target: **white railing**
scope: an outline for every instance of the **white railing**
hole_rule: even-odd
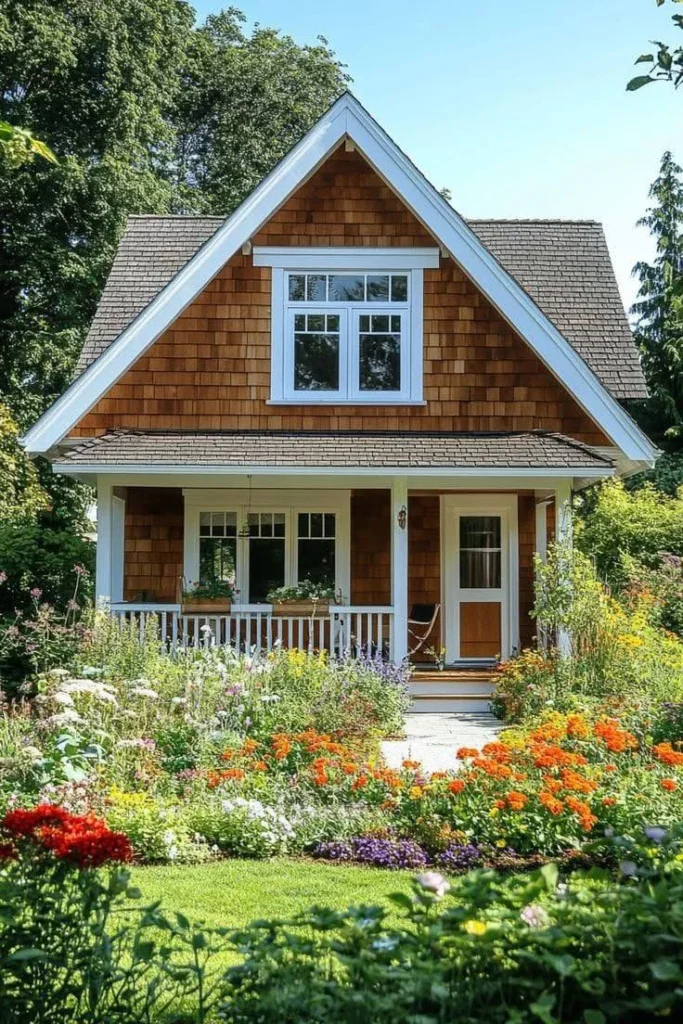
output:
[[[356,606],[340,605],[330,606],[329,611],[311,616],[273,614],[271,605],[233,605],[229,613],[183,614],[179,604],[129,604],[124,602],[111,605],[110,612],[122,623],[134,623],[139,635],[143,636],[154,616],[162,644],[172,650],[179,646],[189,647],[231,646],[240,651],[262,650],[268,652],[276,646],[309,650],[324,650],[334,657],[382,654],[389,657],[393,649],[393,608],[389,606]]]

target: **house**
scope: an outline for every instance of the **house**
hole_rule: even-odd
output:
[[[309,644],[316,647],[385,650],[402,660],[424,627],[407,626],[409,617],[436,620],[417,657],[427,660],[443,648],[448,665],[487,663],[533,642],[533,552],[544,555],[549,537],[569,536],[571,493],[598,480],[652,466],[656,451],[626,410],[625,402],[645,397],[645,385],[599,223],[591,222],[463,220],[351,94],[345,93],[230,217],[131,217],[70,387],[25,436],[27,452],[48,456],[55,471],[96,484],[98,496],[97,594],[124,618],[158,611],[165,637],[198,639],[204,625],[219,642]],[[268,591],[304,578],[332,583],[341,596],[315,618],[274,615]],[[180,580],[237,576],[230,614],[182,615]]]

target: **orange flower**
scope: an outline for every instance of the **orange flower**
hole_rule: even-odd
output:
[[[581,827],[586,831],[590,831],[598,819],[592,813],[589,806],[584,802],[569,795],[566,799],[566,805],[578,816]]]
[[[593,732],[596,737],[602,739],[609,751],[618,753],[638,749],[638,742],[636,738],[633,734],[622,728],[617,719],[603,719],[595,724],[593,728]]]
[[[462,747],[458,749],[456,755],[457,759],[462,760],[478,757],[480,751],[476,748]]]
[[[455,779],[448,784],[448,788],[451,793],[457,794],[463,791],[465,787],[465,783],[459,779]]]
[[[539,794],[539,801],[545,809],[555,816],[559,815],[563,811],[564,807],[563,802],[555,797],[552,793],[545,791],[541,791]]]
[[[672,779],[666,778],[661,781],[661,787],[667,791],[672,792],[677,789],[677,782]]]
[[[502,810],[506,808],[506,803],[504,799],[499,799],[494,802],[494,807],[498,809],[498,810]]]
[[[683,765],[683,753],[678,752],[673,750],[672,744],[667,742],[658,744],[653,747],[653,753],[658,760],[667,766],[674,767]]]
[[[402,767],[407,770],[415,770],[420,768],[420,762],[411,760],[404,760],[402,763]]]
[[[606,797],[602,799],[602,804],[605,806],[614,806],[617,802],[616,798],[612,797]]]
[[[523,810],[528,801],[527,795],[517,791],[510,791],[506,796],[506,803],[509,808],[514,811],[519,811]]]
[[[564,769],[561,773],[562,783],[565,789],[573,790],[582,793],[587,794],[597,789],[597,784],[585,778],[576,772],[570,769]]]
[[[491,742],[484,745],[481,752],[488,757],[501,762],[507,762],[511,759],[512,753],[509,747],[500,742]]]
[[[432,781],[437,780],[441,780],[447,778],[448,773],[443,771],[437,771],[432,773],[431,774],[430,778]]]
[[[512,769],[507,765],[486,757],[475,757],[472,762],[473,767],[480,769],[492,778],[510,778],[512,774]]]
[[[611,764],[606,764],[604,767],[604,771],[609,772],[613,772],[617,770],[617,766],[613,764],[609,763]]]
[[[220,756],[221,760],[227,761],[232,759],[234,757],[234,753],[232,749],[228,748],[224,750]]]
[[[368,783],[368,779],[367,775],[363,774],[357,777],[352,785],[352,789],[356,791],[362,789],[366,787]]]
[[[221,773],[223,777],[227,780],[243,780],[245,776],[245,771],[240,768],[232,768]]]
[[[345,762],[341,764],[341,768],[342,772],[346,775],[353,775],[358,771],[357,765],[351,762]]]
[[[578,739],[587,739],[590,734],[589,726],[584,717],[579,714],[571,714],[567,720],[567,736]]]
[[[253,768],[258,771],[267,771],[267,763],[261,760],[254,763]]]
[[[543,776],[542,780],[543,784],[547,790],[551,793],[555,794],[562,789],[562,783],[554,777],[550,776]]]
[[[251,754],[258,748],[260,744],[251,738],[247,738],[244,742],[243,747],[243,752],[247,755]]]

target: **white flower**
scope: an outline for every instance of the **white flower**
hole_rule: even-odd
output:
[[[75,709],[67,708],[62,711],[54,715],[50,716],[47,720],[50,725],[61,727],[66,725],[83,723],[86,720],[76,712]]]
[[[130,690],[130,694],[139,697],[146,697],[154,700],[158,698],[158,693],[154,690],[144,687],[135,687]]]
[[[520,917],[530,928],[540,928],[549,925],[549,919],[548,915],[544,909],[537,905],[527,905],[520,913]]]
[[[381,952],[389,952],[395,949],[397,945],[397,940],[388,936],[382,936],[371,943],[371,948]]]
[[[22,748],[22,753],[34,761],[41,760],[43,756],[42,752],[35,746],[30,745]]]
[[[438,899],[442,898],[451,888],[450,884],[445,877],[438,872],[432,871],[428,871],[417,876],[416,881],[423,889],[433,892]]]
[[[74,703],[71,693],[60,691],[54,693],[53,698],[55,702],[64,706],[73,707]]]
[[[178,848],[175,844],[168,847],[167,853],[168,859],[172,860],[176,859],[178,855]]]
[[[204,625],[200,627],[200,631],[204,633],[210,633],[211,631],[211,627],[207,624]]]
[[[87,679],[71,679],[62,685],[62,691],[72,694],[86,694],[110,703],[117,704],[115,689],[107,684]]]
[[[263,703],[278,702],[282,699],[278,694],[268,694],[270,695],[265,695],[260,698]]]
[[[61,668],[53,668],[47,673],[50,677],[58,679],[64,678],[69,676],[69,672],[65,669]]]
[[[171,698],[171,703],[175,705],[183,705],[187,704],[187,698],[178,696]]]

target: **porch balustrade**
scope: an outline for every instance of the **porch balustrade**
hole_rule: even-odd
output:
[[[394,650],[394,609],[389,606],[331,606],[326,613],[307,616],[273,614],[271,605],[233,605],[229,613],[183,614],[180,605],[116,603],[110,606],[110,612],[121,625],[132,623],[142,637],[152,624],[164,648],[173,651],[182,648],[229,646],[240,652],[260,651],[269,652],[275,647],[325,651],[333,657],[373,655],[379,652],[388,658]]]

